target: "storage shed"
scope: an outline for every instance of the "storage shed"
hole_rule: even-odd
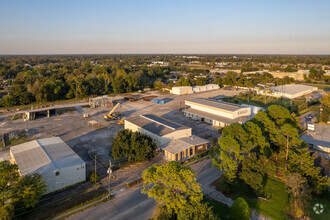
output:
[[[47,190],[45,194],[59,190],[66,187],[86,180],[86,164],[59,136],[54,138],[36,139],[36,140],[14,146],[10,148],[11,162],[18,165],[20,175],[23,176],[29,174],[39,173],[47,186]]]

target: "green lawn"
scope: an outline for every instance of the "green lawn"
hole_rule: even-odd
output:
[[[326,199],[322,198],[318,198],[314,197],[310,203],[310,204],[308,207],[308,213],[309,217],[310,217],[314,220],[326,220],[330,219],[330,201]],[[317,214],[314,212],[313,208],[317,203],[323,205],[323,213]]]
[[[256,195],[252,191],[244,182],[240,180],[239,183],[233,186],[232,192],[233,192],[230,196],[231,198],[236,199],[239,197],[243,197],[247,202],[251,208],[255,209],[257,212],[276,220],[289,219],[286,215],[287,208],[288,204],[288,198],[287,189],[284,183],[278,180],[268,177],[266,178],[265,185],[265,196],[264,196],[267,200],[258,199]]]
[[[286,215],[287,208],[288,204],[288,199],[287,188],[283,182],[271,178],[267,178],[265,185],[265,194],[268,201],[261,200],[254,198],[253,199],[247,198],[246,199],[249,205],[263,215],[271,217],[273,219],[289,219]]]
[[[206,198],[205,196],[204,201],[209,203],[210,207],[211,206],[214,213],[219,219],[224,220],[229,220],[230,218],[230,207],[224,204],[207,197]]]

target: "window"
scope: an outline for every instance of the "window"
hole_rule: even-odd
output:
[[[55,176],[59,176],[60,174],[59,170],[58,172],[57,170],[55,173]]]

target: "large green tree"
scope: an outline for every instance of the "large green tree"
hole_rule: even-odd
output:
[[[151,138],[138,132],[133,132],[127,129],[119,131],[113,141],[111,147],[112,151],[111,156],[115,159],[119,159],[123,157],[127,158],[130,161],[142,161],[150,159],[154,156],[154,152],[157,147],[155,143],[153,142]]]
[[[13,165],[8,161],[2,161],[0,164],[0,214],[0,219],[9,219],[13,218],[13,215],[18,214],[23,212],[27,209],[35,207],[38,202],[39,202],[42,195],[46,191],[47,187],[39,174],[26,175],[22,177],[18,175],[18,169],[17,165]]]
[[[196,181],[196,173],[192,171],[189,167],[184,167],[176,162],[170,162],[165,165],[154,165],[143,172],[143,188],[142,192],[155,199],[157,204],[157,207],[165,209],[168,216],[176,216],[180,219],[214,219],[213,215],[211,211],[207,206],[202,204],[203,195],[200,186]]]

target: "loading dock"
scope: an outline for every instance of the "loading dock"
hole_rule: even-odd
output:
[[[47,107],[49,108],[32,109],[34,110],[25,111],[24,119],[25,118],[27,120],[34,120],[40,117],[44,117],[46,116],[48,118],[52,116],[56,116],[58,113],[57,108],[53,107]]]

